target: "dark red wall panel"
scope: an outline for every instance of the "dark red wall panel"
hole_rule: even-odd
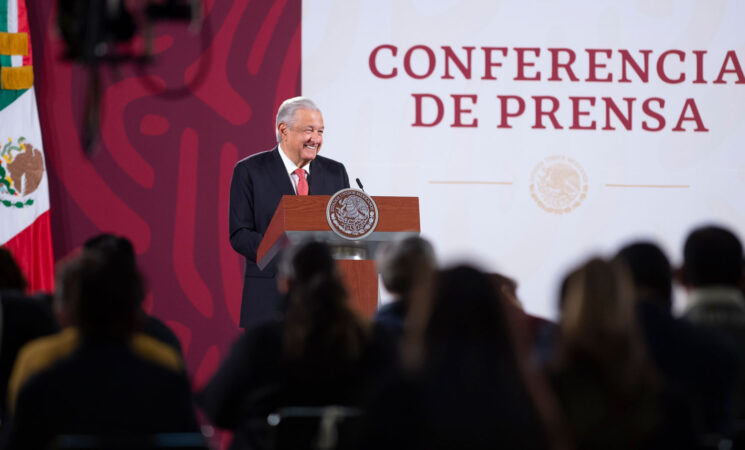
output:
[[[36,84],[50,183],[52,229],[56,259],[63,259],[94,234],[105,231],[127,235],[135,245],[140,264],[148,280],[147,309],[167,322],[182,340],[190,373],[201,383],[208,378],[238,332],[237,324],[242,280],[241,258],[229,247],[227,232],[228,187],[235,161],[275,145],[273,126],[276,108],[283,99],[300,93],[300,37],[301,9],[300,0],[252,1],[207,1],[203,32],[194,36],[181,24],[158,24],[156,63],[141,68],[130,63],[114,68],[102,66],[103,92],[99,136],[89,156],[82,151],[84,99],[89,79],[87,68],[61,61],[62,46],[55,28],[54,2],[38,2],[30,14],[35,60]]]

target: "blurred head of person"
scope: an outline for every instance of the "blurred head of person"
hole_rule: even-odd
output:
[[[636,242],[623,247],[617,254],[617,258],[624,263],[627,267],[633,283],[636,300],[653,302],[669,313],[672,308],[672,271],[670,263],[666,255],[656,244],[649,242]]]
[[[337,268],[330,249],[326,244],[318,242],[309,242],[289,248],[284,254],[279,266],[279,276],[284,282],[287,291],[289,303],[285,316],[284,333],[284,348],[285,356],[291,359],[303,359],[311,355],[355,359],[359,358],[368,331],[364,323],[349,306],[347,292]]]
[[[488,339],[501,347],[509,347],[509,339],[503,301],[499,296],[489,275],[469,266],[457,266],[441,272],[436,281],[433,293],[431,313],[425,336],[431,342],[443,342],[452,338]]]
[[[0,290],[7,289],[25,291],[27,287],[27,282],[21,270],[10,251],[4,247],[0,247]]]
[[[492,280],[498,293],[512,306],[519,310],[523,310],[523,306],[517,295],[518,284],[516,280],[500,273],[495,273],[489,274]]]
[[[136,272],[122,271],[120,265],[108,259],[103,253],[96,250],[85,250],[63,265],[57,276],[57,289],[55,295],[55,303],[62,314],[63,325],[71,325],[77,327],[84,340],[89,341],[116,340],[127,340],[139,326],[139,313],[142,299],[140,291],[141,280]]]
[[[733,232],[719,226],[711,225],[698,228],[689,234],[684,245],[684,260],[681,272],[683,284],[690,288],[700,288],[714,286],[724,286],[738,288],[740,284],[743,271],[743,250],[741,242]]]
[[[435,252],[429,241],[418,236],[408,236],[383,247],[378,255],[377,264],[385,288],[398,300],[403,299],[408,301],[416,288],[430,279],[436,268]]]
[[[647,372],[648,362],[636,319],[633,286],[628,270],[623,263],[616,261],[608,261],[594,257],[571,273],[565,280],[565,292],[562,304],[559,328],[559,343],[553,364],[555,370],[561,370],[572,366],[579,361],[589,363],[618,384],[626,386],[638,381],[638,377]]]
[[[95,251],[110,264],[114,265],[128,276],[132,278],[132,294],[140,297],[140,301],[144,300],[145,292],[145,288],[144,279],[137,266],[136,258],[134,247],[129,239],[125,237],[108,233],[103,233],[88,239],[83,245],[83,251]]]
[[[339,274],[330,247],[323,243],[315,241],[305,241],[287,248],[282,252],[278,266],[278,275],[281,291],[288,293],[295,293],[304,285],[316,279],[338,278]]]
[[[412,325],[408,331],[404,349],[405,365],[414,371],[425,370],[427,366],[437,366],[443,364],[448,364],[447,359],[467,348],[469,353],[459,353],[463,358],[471,356],[478,360],[488,353],[487,361],[496,357],[512,364],[516,363],[513,338],[509,324],[505,306],[507,300],[502,298],[498,292],[490,275],[468,265],[460,265],[438,272],[432,284],[431,293],[426,300],[412,305],[411,316]]]
[[[558,411],[553,396],[541,374],[529,359],[527,351],[520,351],[511,316],[516,311],[513,302],[495,281],[494,276],[469,265],[459,265],[437,272],[427,301],[412,305],[412,326],[408,329],[403,351],[405,368],[412,374],[441,381],[444,375],[452,385],[448,389],[459,391],[461,395],[470,398],[505,388],[510,394],[499,394],[505,403],[517,411],[534,410],[550,440],[564,444],[566,437],[557,426]],[[510,292],[509,286],[503,286]]]

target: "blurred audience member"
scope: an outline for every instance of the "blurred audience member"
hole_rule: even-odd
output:
[[[517,281],[507,276],[497,273],[491,273],[490,276],[499,296],[506,301],[506,304],[513,306],[518,309],[522,310],[523,306],[517,295],[518,284]]]
[[[0,247],[0,290],[14,290],[24,292],[27,288],[27,282],[21,270],[9,250],[3,247]]]
[[[137,267],[136,258],[133,245],[127,238],[112,234],[104,233],[91,238],[84,243],[83,250],[98,250],[102,256],[121,268],[120,270],[137,274],[132,278],[137,280],[136,295],[140,297],[140,304],[145,295],[145,289],[144,280]],[[157,317],[148,314],[141,308],[139,313],[141,317],[139,321],[142,332],[174,348],[181,354],[182,350],[180,342],[172,330]]]
[[[417,290],[428,283],[436,268],[436,260],[433,248],[427,240],[417,236],[410,236],[385,246],[381,251],[377,261],[378,267],[384,286],[393,296],[393,300],[380,308],[375,317],[375,321],[389,328],[398,336],[402,335],[407,314],[413,297],[419,297]]]
[[[431,289],[432,295],[428,301],[412,305],[411,326],[407,331],[405,356],[408,373],[386,390],[372,410],[364,448],[377,449],[479,449],[510,448],[531,449],[552,447],[561,449],[560,440],[552,432],[556,409],[551,407],[550,393],[545,384],[541,387],[537,371],[530,372],[522,352],[516,351],[506,311],[505,299],[499,297],[489,276],[469,266],[460,266],[440,272]]]
[[[672,411],[663,395],[663,387],[646,353],[635,317],[631,283],[621,266],[597,258],[591,260],[568,276],[565,286],[565,296],[562,301],[559,335],[554,358],[549,367],[551,379],[578,449],[606,449],[685,448],[691,441],[678,430],[674,430],[667,412]]]
[[[556,324],[544,318],[527,313],[517,295],[518,284],[514,279],[498,273],[489,274],[500,296],[506,300],[506,305],[510,314],[516,335],[520,339],[527,344],[527,350],[533,353],[538,364],[544,364],[550,357],[558,328]]]
[[[620,250],[617,257],[628,267],[633,281],[638,317],[650,355],[670,388],[685,396],[689,403],[696,434],[701,436],[707,433],[725,433],[730,430],[732,415],[732,402],[737,370],[737,355],[710,334],[672,316],[672,270],[668,259],[659,247],[652,243],[640,242],[628,245]]]
[[[743,250],[740,240],[730,231],[717,226],[706,226],[695,230],[687,237],[684,247],[684,260],[679,279],[687,291],[687,304],[682,316],[691,322],[714,332],[729,343],[740,357],[740,367],[736,411],[736,417],[740,420],[745,420],[745,370],[742,370],[745,362],[745,299],[740,289],[743,266]]]
[[[42,336],[52,334],[58,331],[58,327],[53,315],[50,302],[47,294],[38,294],[32,297],[24,293],[27,287],[26,281],[19,267],[11,254],[7,249],[0,247],[0,423],[4,422],[6,417],[6,398],[11,370],[21,347],[30,341]]]
[[[633,285],[636,300],[645,304],[656,305],[658,309],[668,312],[672,312],[672,270],[668,259],[662,250],[652,242],[637,242],[628,245],[619,250],[617,257],[624,264],[629,271]]]
[[[172,348],[134,330],[138,328],[140,302],[138,274],[130,271],[121,271],[121,267],[95,251],[85,251],[65,265],[58,276],[55,303],[71,325],[59,334],[34,340],[21,350],[10,381],[9,399],[15,410],[8,429],[4,430],[4,448],[46,448],[56,436],[70,434],[126,436],[165,432],[199,431],[192,405],[189,383],[183,370],[181,356]]]
[[[255,418],[266,423],[266,415],[282,407],[340,405],[356,407],[364,405],[375,390],[374,386],[393,365],[394,352],[390,338],[377,327],[373,327],[357,315],[348,304],[348,297],[329,248],[325,244],[312,242],[288,250],[279,264],[279,288],[288,293],[289,304],[284,318],[273,320],[248,330],[234,345],[230,353],[198,398],[201,407],[215,425],[236,431],[232,448],[255,448],[260,438],[251,427]]]

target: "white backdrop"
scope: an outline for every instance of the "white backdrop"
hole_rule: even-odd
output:
[[[695,226],[716,220],[745,237],[745,82],[741,67],[745,65],[745,2],[664,0],[610,1],[307,0],[303,2],[302,41],[302,91],[322,108],[326,129],[322,154],[344,162],[352,179],[359,177],[371,195],[419,196],[423,235],[434,242],[442,263],[466,259],[516,278],[528,311],[555,318],[555,293],[561,277],[575,264],[592,254],[610,255],[628,241],[644,238],[657,240],[677,265],[684,236]],[[443,101],[443,118],[436,126],[416,126],[416,94],[433,94]],[[570,49],[576,57],[571,69],[579,81],[571,81],[565,69],[557,72],[561,80],[550,81],[554,48]],[[556,130],[549,116],[542,116],[543,130],[536,127],[536,96],[553,96],[542,103],[545,112],[556,102],[555,119],[562,128]],[[626,63],[626,82],[621,82],[623,49],[641,66],[648,52],[647,83]],[[626,116],[627,98],[633,98],[629,131],[611,109],[607,124],[605,97],[609,97]],[[467,66],[467,47],[472,46],[469,78],[450,60],[447,80],[444,45]],[[508,96],[507,113],[515,113],[521,98],[525,105],[523,114],[507,119],[512,128],[498,128],[505,114],[498,96]],[[434,99],[422,98],[421,122],[432,123],[438,115]],[[454,95],[473,95],[462,100],[460,122],[474,127],[455,127]],[[432,74],[419,80],[407,74],[406,64],[416,77],[427,74],[430,62],[426,50],[414,46],[427,46],[434,56]],[[502,64],[487,72],[484,47],[507,48],[491,52],[492,61]],[[517,48],[538,48],[523,51],[523,75],[541,80],[517,80],[520,62]],[[591,82],[590,53],[595,53],[595,78],[613,77],[611,82]],[[371,52],[386,44],[373,58],[373,67],[390,78],[376,77],[371,66]],[[559,62],[567,62],[568,52],[559,53]],[[687,78],[679,83],[665,82],[683,75]],[[593,123],[596,129],[571,129]],[[569,97],[590,97],[595,100],[574,100]],[[608,49],[606,53],[586,49]]]

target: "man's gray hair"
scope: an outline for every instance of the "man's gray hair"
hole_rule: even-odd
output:
[[[295,97],[285,100],[279,107],[276,119],[275,130],[278,144],[280,141],[280,133],[278,128],[280,123],[284,122],[290,125],[296,111],[302,109],[321,112],[320,110],[312,100],[306,97]]]

